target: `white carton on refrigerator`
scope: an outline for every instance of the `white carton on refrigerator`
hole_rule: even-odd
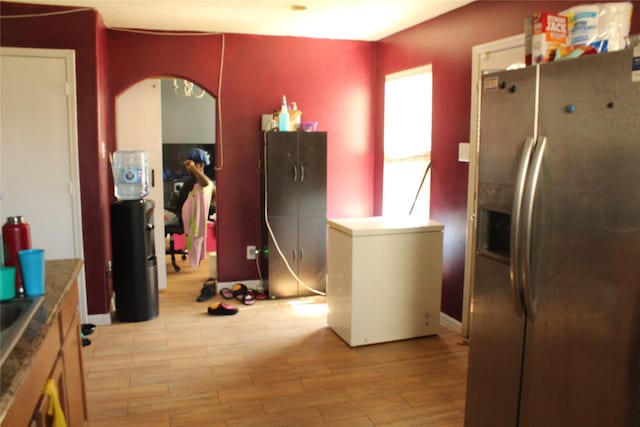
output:
[[[575,6],[559,13],[568,19],[569,38],[567,44],[571,46],[589,46],[599,53],[621,50],[626,47],[626,39],[629,34],[633,7],[632,2],[611,2],[607,3],[588,4]]]

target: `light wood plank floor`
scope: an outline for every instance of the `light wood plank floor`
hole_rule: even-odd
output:
[[[206,260],[198,269],[191,269],[183,262],[184,268],[178,274],[168,265],[168,289],[160,292],[160,314],[157,319],[135,323],[115,323],[109,326],[101,326],[89,337],[93,344],[83,349],[86,375],[90,426],[322,426],[463,426],[468,348],[461,337],[442,327],[438,336],[353,348],[345,344],[326,324],[326,305],[324,297],[258,301],[252,306],[238,305],[241,311],[233,316],[219,317],[206,314],[207,306],[221,297],[198,304],[195,299],[209,271]]]

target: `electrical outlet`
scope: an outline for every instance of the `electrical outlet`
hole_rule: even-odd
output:
[[[246,256],[247,260],[255,260],[256,258],[256,246],[247,246],[246,249]]]

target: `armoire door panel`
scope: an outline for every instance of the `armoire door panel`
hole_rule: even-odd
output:
[[[298,290],[297,281],[289,271],[282,256],[297,275],[297,261],[298,257],[297,250],[297,217],[293,216],[275,216],[269,218],[269,222],[275,241],[269,235],[269,247],[268,292],[271,297],[291,297],[298,296]],[[276,243],[280,251],[277,250]]]
[[[298,195],[298,215],[303,216],[326,216],[326,160],[327,156],[326,133],[322,132],[315,133],[300,133],[298,145],[298,162],[301,173],[299,190]]]
[[[326,217],[322,216],[316,217],[299,217],[298,242],[300,256],[298,266],[299,276],[305,285],[320,292],[324,292],[326,288],[326,254],[327,230]],[[298,289],[299,295],[312,295],[316,293],[312,291],[301,284],[299,284]]]
[[[297,215],[298,204],[297,201],[297,185],[298,181],[297,160],[297,133],[293,132],[280,132],[268,135],[267,150],[265,164],[267,179],[267,199],[268,214],[271,216]]]

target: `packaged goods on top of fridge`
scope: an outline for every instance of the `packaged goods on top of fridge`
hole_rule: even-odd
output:
[[[606,51],[615,51],[624,49],[626,46],[626,40],[629,35],[633,10],[633,6],[631,2],[618,2],[614,3],[603,3],[599,4],[600,8],[598,26],[598,39],[608,44]]]
[[[598,38],[598,26],[599,6],[596,4],[587,4],[573,7],[562,12],[560,14],[567,17],[568,21],[568,45],[575,46],[588,46]]]
[[[568,46],[589,46],[593,48],[599,53],[624,49],[626,45],[626,39],[629,33],[633,8],[632,2],[623,2],[601,3],[580,5],[572,7],[560,13],[568,18]]]
[[[547,12],[539,12],[525,19],[525,61],[527,65],[549,62],[554,61],[556,50],[562,46],[566,45],[568,32],[567,21],[567,17],[560,15]]]
[[[594,47],[590,46],[562,46],[556,50],[555,55],[555,61],[577,58],[581,56],[589,55],[593,54],[597,54],[598,52]]]

